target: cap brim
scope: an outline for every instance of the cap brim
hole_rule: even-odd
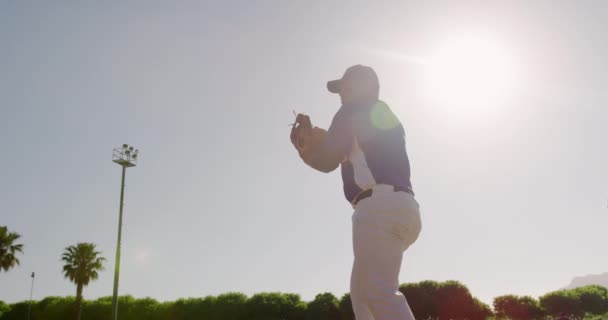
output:
[[[336,80],[330,81],[327,82],[327,88],[329,92],[334,93],[340,93],[341,88],[342,84],[342,80],[340,79]]]

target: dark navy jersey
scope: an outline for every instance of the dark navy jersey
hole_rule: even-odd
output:
[[[341,107],[334,117],[328,132],[324,147],[340,153],[343,157],[341,164],[341,170],[344,187],[344,194],[350,203],[357,194],[378,184],[394,185],[398,190],[413,192],[410,180],[410,166],[405,144],[405,133],[403,125],[387,105],[382,100],[372,105],[364,104]]]

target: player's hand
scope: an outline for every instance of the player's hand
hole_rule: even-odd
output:
[[[311,133],[312,127],[311,121],[309,116],[304,114],[298,114],[293,125],[291,130],[290,139],[293,145],[299,150],[303,148]]]

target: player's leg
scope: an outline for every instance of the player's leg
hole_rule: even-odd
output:
[[[360,282],[359,261],[355,258],[353,265],[351,276],[350,291],[350,295],[352,307],[355,315],[356,320],[375,320],[371,313],[368,306],[367,301],[365,297],[365,293],[360,286]]]
[[[403,218],[405,214],[410,214],[404,206],[405,202],[398,197],[389,194],[384,196],[378,195],[362,201],[357,207],[353,220],[353,229],[355,256],[357,263],[357,270],[358,288],[375,320],[414,320],[413,315],[404,297],[398,290],[399,282],[398,278],[401,265],[403,252],[409,244],[405,245],[404,240],[404,235],[410,228],[404,224],[408,219]]]

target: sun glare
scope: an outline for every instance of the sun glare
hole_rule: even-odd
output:
[[[426,70],[428,96],[441,106],[448,107],[456,112],[460,112],[467,109],[475,111],[488,110],[497,105],[511,93],[513,86],[513,64],[509,56],[497,41],[471,36],[465,36],[451,39],[443,43],[432,56],[427,59]]]

